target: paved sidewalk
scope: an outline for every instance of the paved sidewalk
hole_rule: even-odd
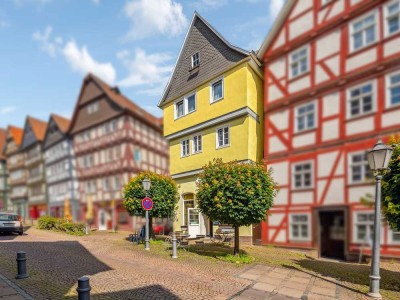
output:
[[[297,270],[261,265],[256,265],[239,275],[240,278],[252,280],[253,284],[243,291],[231,299],[239,300],[252,299],[287,300],[288,299],[326,300],[343,299],[354,299],[354,295],[348,295],[348,290],[340,286],[337,282],[323,279]],[[363,295],[359,294],[358,296],[362,299]]]
[[[31,297],[18,287],[6,278],[0,274],[0,300],[33,300],[33,298]]]

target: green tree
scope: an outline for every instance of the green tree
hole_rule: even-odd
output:
[[[149,223],[152,236],[154,237],[152,229],[152,218],[170,218],[174,216],[179,198],[177,186],[175,182],[168,176],[162,175],[152,172],[147,171],[141,173],[137,176],[131,179],[124,189],[124,199],[123,204],[131,216],[145,216],[145,211],[142,207],[142,199],[147,196],[151,198],[154,204],[152,209],[149,213]],[[146,192],[143,188],[142,182],[146,177],[150,179],[151,183],[150,189]]]
[[[389,164],[390,171],[385,174],[382,181],[382,209],[384,214],[392,229],[396,230],[400,230],[400,133],[399,135],[391,137],[389,142],[394,148],[393,154],[391,160]]]
[[[215,159],[203,167],[203,171],[199,176],[196,195],[199,207],[202,213],[212,220],[217,220],[223,223],[234,225],[235,233],[234,254],[239,255],[239,227],[253,224],[257,224],[266,219],[267,212],[271,207],[275,196],[277,192],[276,183],[273,181],[271,169],[267,171],[262,163],[242,163],[235,161],[227,163],[223,163],[222,159]]]

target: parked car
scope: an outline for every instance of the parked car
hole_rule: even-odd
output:
[[[23,233],[23,224],[21,216],[11,213],[0,213],[0,232],[7,233],[13,233],[13,232],[17,233],[20,235],[24,234]]]

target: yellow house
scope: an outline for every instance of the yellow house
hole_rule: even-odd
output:
[[[226,162],[234,160],[243,161],[260,161],[263,156],[263,80],[260,64],[253,52],[248,52],[232,45],[225,39],[206,21],[197,13],[195,13],[179,55],[174,71],[159,103],[159,107],[163,109],[164,117],[164,136],[168,139],[170,147],[170,173],[179,186],[180,199],[178,212],[174,221],[174,230],[178,230],[181,226],[188,226],[190,236],[198,234],[212,234],[216,230],[214,223],[199,212],[195,198],[197,177],[204,165],[215,158],[221,158]],[[241,228],[241,236],[251,237],[252,232],[251,228]]]

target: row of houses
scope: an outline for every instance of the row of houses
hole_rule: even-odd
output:
[[[115,224],[120,228],[133,228],[132,220],[122,205],[122,189],[129,179],[145,169],[164,174],[168,173],[168,149],[162,133],[162,119],[155,117],[139,107],[123,95],[117,87],[111,87],[90,73],[84,80],[80,92],[71,120],[52,114],[47,122],[28,116],[23,128],[12,126],[0,131],[0,146],[3,150],[0,156],[0,210],[14,210],[25,219],[36,219],[46,213],[56,217],[70,217],[74,220],[87,221],[102,230],[109,229]]]
[[[256,243],[316,250],[319,256],[349,258],[360,251],[369,254],[373,228],[373,209],[361,202],[361,198],[374,193],[373,179],[366,159],[366,151],[373,146],[379,135],[385,140],[400,130],[400,0],[287,0],[258,52],[247,51],[231,44],[198,13],[194,14],[171,77],[158,104],[163,111],[163,122],[147,113],[125,98],[117,88],[111,88],[93,75],[85,78],[71,122],[53,115],[47,124],[28,117],[24,129],[8,128],[4,156],[6,157],[11,189],[10,200],[22,215],[34,217],[49,211],[56,215],[60,214],[68,198],[77,219],[93,219],[100,229],[107,229],[114,208],[120,225],[132,226],[131,220],[121,206],[121,186],[143,169],[169,173],[178,184],[180,199],[174,224],[175,230],[186,225],[191,235],[202,234],[213,235],[218,220],[210,220],[197,209],[196,182],[203,165],[217,156],[226,161],[265,161],[267,168],[272,168],[280,191],[265,222],[240,229],[240,236]],[[392,231],[384,222],[382,229],[382,255],[400,256],[400,233]]]
[[[202,215],[197,208],[196,181],[203,165],[215,157],[221,157],[225,161],[258,161],[265,159],[267,168],[272,168],[280,190],[266,221],[248,228],[241,228],[241,235],[256,243],[317,250],[318,256],[348,258],[360,252],[369,253],[373,229],[373,211],[370,206],[362,204],[361,199],[369,194],[374,195],[374,183],[366,157],[366,151],[374,146],[379,135],[385,140],[400,131],[400,1],[340,0],[287,0],[258,52],[249,52],[231,44],[199,14],[195,13],[183,44],[171,78],[159,103],[164,113],[164,134],[170,145],[170,174],[178,182],[181,198],[175,226],[187,225],[191,234],[213,234],[216,224]],[[383,224],[382,235],[382,254],[389,256],[400,255],[400,234]]]

